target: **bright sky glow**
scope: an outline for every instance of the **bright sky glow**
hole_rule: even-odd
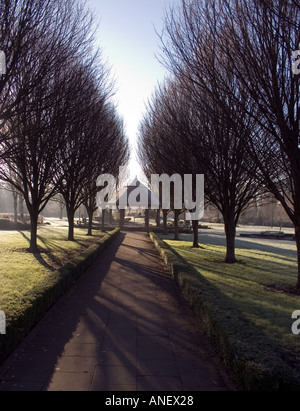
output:
[[[145,105],[155,88],[156,84],[164,78],[167,73],[163,66],[158,62],[156,57],[159,53],[159,38],[156,32],[161,33],[165,11],[171,5],[177,4],[180,0],[89,0],[88,5],[94,13],[95,19],[99,25],[97,35],[97,39],[105,57],[113,68],[112,72],[116,80],[116,98],[119,114],[124,118],[126,133],[134,147],[137,137],[139,124],[145,110]],[[134,152],[130,167],[131,179],[137,175],[141,178]]]

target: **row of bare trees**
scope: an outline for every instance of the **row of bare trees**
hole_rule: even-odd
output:
[[[63,196],[69,220],[69,240],[74,240],[74,212],[84,203],[89,209],[89,215],[92,221],[97,191],[96,179],[103,172],[117,175],[121,164],[127,163],[128,155],[128,144],[124,131],[123,124],[112,102],[113,86],[109,70],[100,50],[95,48],[93,22],[90,13],[79,0],[0,0],[0,47],[6,52],[7,66],[6,74],[0,78],[0,123],[1,127],[0,142],[0,178],[14,187],[24,198],[31,220],[31,239],[29,251],[37,252],[37,227],[38,217],[52,197],[58,192]]]
[[[146,172],[152,167],[158,172],[188,172],[205,174],[207,199],[217,207],[223,216],[227,240],[227,262],[234,262],[235,231],[240,215],[251,203],[257,195],[266,190],[280,202],[294,225],[298,254],[299,272],[296,288],[300,288],[300,149],[299,140],[300,102],[299,75],[295,75],[293,53],[300,46],[300,3],[296,0],[276,0],[272,1],[250,0],[182,0],[181,5],[173,8],[166,14],[164,31],[161,37],[162,50],[161,59],[170,72],[170,79],[156,91],[141,126],[140,153],[141,161]]]

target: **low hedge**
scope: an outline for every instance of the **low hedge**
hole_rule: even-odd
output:
[[[34,326],[53,305],[79,278],[91,264],[102,250],[120,233],[120,229],[116,228],[113,232],[108,233],[96,243],[90,247],[78,256],[71,260],[59,269],[51,273],[46,277],[36,286],[24,294],[18,304],[12,302],[11,307],[6,307],[6,335],[0,335],[0,363],[2,363],[7,357],[25,337]]]
[[[300,376],[298,371],[290,364],[286,360],[283,353],[277,345],[256,326],[237,312],[226,310],[226,306],[230,306],[230,301],[226,301],[226,296],[222,295],[220,290],[207,281],[196,269],[169,247],[166,243],[153,233],[150,233],[150,237],[163,259],[165,264],[180,287],[184,296],[192,308],[198,320],[222,359],[238,389],[250,391],[300,391]]]
[[[25,223],[18,221],[16,224],[15,222],[8,219],[0,219],[0,230],[6,231],[21,230],[25,230],[30,228],[30,224],[29,223]]]

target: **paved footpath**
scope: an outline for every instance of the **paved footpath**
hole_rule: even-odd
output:
[[[202,391],[232,391],[234,387],[205,336],[199,328],[191,311],[182,297],[175,283],[162,265],[160,258],[151,241],[144,233],[129,232],[121,234],[97,259],[93,265],[67,294],[61,298],[17,349],[0,368],[0,391]]]

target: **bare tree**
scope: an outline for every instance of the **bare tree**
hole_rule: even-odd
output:
[[[69,106],[72,113],[72,121],[65,128],[66,141],[57,154],[57,158],[59,162],[59,167],[55,180],[64,199],[68,216],[69,226],[68,240],[74,240],[74,216],[77,209],[84,203],[89,215],[89,234],[91,234],[91,226],[94,213],[96,209],[96,198],[97,190],[96,181],[98,176],[103,173],[116,174],[119,166],[124,165],[120,162],[127,159],[128,151],[127,139],[124,134],[123,125],[110,101],[112,86],[109,76],[109,69],[103,64],[100,71],[93,65],[78,65],[73,68],[74,78],[70,85]]]
[[[29,251],[34,252],[38,252],[37,243],[37,231],[38,215],[42,212],[49,200],[55,192],[55,188],[52,184],[52,178],[54,171],[53,162],[61,140],[60,129],[56,123],[58,114],[55,106],[45,108],[44,104],[46,96],[44,92],[46,86],[49,90],[51,81],[45,79],[45,83],[41,83],[27,98],[24,97],[18,104],[18,116],[11,118],[7,128],[9,137],[2,144],[2,156],[6,163],[1,169],[1,178],[11,184],[15,190],[19,191],[24,199],[31,219],[31,238]],[[12,179],[12,175],[17,176]]]
[[[12,116],[16,116],[17,106],[24,97],[28,96],[51,71],[64,66],[65,62],[72,62],[75,56],[82,56],[91,46],[91,39],[93,32],[91,16],[81,1],[71,0],[0,0],[0,46],[6,57],[6,74],[0,77],[0,87],[1,109],[0,115],[1,139],[5,138],[3,127],[5,123]],[[22,74],[22,83],[16,87],[16,79]]]
[[[205,169],[205,193],[208,201],[218,209],[223,217],[227,248],[225,262],[230,263],[236,263],[235,246],[236,228],[241,214],[252,205],[256,197],[261,191],[261,184],[257,182],[255,163],[245,155],[248,139],[252,132],[251,124],[247,120],[245,110],[240,110],[239,115],[237,106],[231,100],[231,107],[234,112],[234,117],[237,121],[233,123],[227,115],[215,105],[209,102],[209,97],[199,93],[197,97],[197,104],[206,105],[205,109],[198,111],[192,116],[191,131],[194,135],[193,151],[195,160]],[[195,111],[194,107],[190,109]]]
[[[254,123],[247,141],[246,152],[255,164],[257,181],[268,189],[282,205],[295,227],[299,272],[296,287],[300,288],[300,168],[299,123],[299,75],[294,75],[292,53],[299,47],[300,35],[300,2],[286,0],[266,1],[254,0],[250,2],[245,0],[241,1],[198,0],[189,2],[182,1],[181,8],[171,10],[167,17],[165,33],[163,37],[164,62],[177,77],[191,80],[191,84],[204,91],[219,108],[229,118],[233,125],[237,123],[238,118],[230,111],[230,103],[239,108],[236,113],[244,111],[248,119]],[[248,105],[244,104],[237,93],[243,89],[248,98]],[[235,81],[227,82],[229,77]]]
[[[176,102],[178,99],[178,93],[170,82],[156,88],[151,101],[149,101],[146,113],[140,125],[139,153],[139,157],[142,168],[147,178],[151,181],[151,174],[166,174],[170,177],[176,174],[181,176],[182,182],[185,174],[195,174],[193,167],[193,160],[188,155],[186,142],[184,139],[185,130],[184,125],[178,118],[183,113],[178,110]],[[174,199],[174,185],[170,184],[170,208],[174,213],[174,236],[175,240],[179,240],[178,221],[179,215],[185,211],[184,205],[182,200],[181,209],[175,208]],[[163,208],[164,223],[164,227],[166,231],[166,218],[169,210]],[[160,187],[159,198],[162,205],[162,191]]]
[[[240,83],[248,93],[259,112],[248,113],[258,122],[257,133],[250,143],[249,150],[260,171],[259,176],[268,189],[283,206],[287,214],[295,227],[295,234],[298,253],[298,277],[296,287],[300,289],[300,143],[299,138],[300,116],[300,76],[293,73],[292,52],[300,47],[300,7],[299,2],[277,1],[270,2],[253,1],[250,7],[246,1],[236,2],[226,2],[224,12],[230,32],[230,40],[225,44],[224,39],[219,38],[220,45],[230,60]]]
[[[89,54],[92,46],[91,27],[91,22],[79,2],[71,0],[64,1],[56,0],[38,1],[40,2],[28,2],[27,14],[22,15],[23,20],[16,23],[18,27],[23,24],[31,27],[27,34],[34,35],[34,42],[30,43],[30,48],[22,59],[14,66],[12,62],[14,76],[3,79],[5,83],[1,95],[2,102],[5,106],[5,116],[6,121],[1,133],[1,156],[5,163],[1,168],[1,177],[15,187],[23,195],[31,220],[31,236],[29,252],[37,252],[37,228],[38,216],[56,191],[53,178],[57,165],[57,151],[65,137],[64,132],[65,124],[71,121],[69,108],[64,97],[68,89],[67,85],[73,74],[65,67],[68,60],[70,68],[71,63],[83,57],[85,52]],[[11,30],[9,43],[17,42],[15,31]],[[38,23],[32,26],[32,13],[39,16]],[[25,2],[17,2],[14,10],[20,12],[19,7]],[[17,178],[13,181],[10,176],[10,169]],[[36,3],[40,8],[36,10],[31,8]],[[5,13],[1,21],[7,19]],[[8,76],[11,71],[8,67]]]
[[[244,111],[240,110],[238,118],[237,108],[232,101],[230,103],[236,122],[215,105],[209,94],[205,94],[203,90],[198,88],[196,84],[191,85],[191,79],[186,78],[187,84],[183,86],[183,78],[178,81],[172,81],[156,95],[155,104],[152,109],[151,115],[153,120],[148,126],[148,138],[146,132],[142,135],[141,158],[145,163],[145,156],[148,161],[162,161],[161,167],[166,166],[173,162],[173,172],[180,171],[184,174],[205,174],[205,193],[208,201],[215,205],[221,213],[224,221],[227,243],[226,262],[231,263],[235,262],[235,242],[236,228],[240,215],[252,202],[259,191],[258,185],[254,176],[253,163],[249,164],[249,159],[244,154],[248,136],[251,131],[252,122],[247,122]],[[198,247],[198,224],[193,221],[194,237],[193,246]]]
[[[37,41],[37,30],[43,23],[43,19],[46,13],[50,10],[51,6],[39,0],[1,0],[0,5],[0,47],[5,56],[6,64],[6,73],[0,76],[0,86],[1,104],[0,121],[1,129],[10,115],[15,103],[26,93],[33,89],[34,84],[25,86],[20,90],[18,94],[14,93],[12,97],[11,89],[14,78],[21,70],[24,70],[24,63],[27,59],[32,45]],[[1,138],[3,138],[4,134],[2,129]]]
[[[97,136],[97,142],[98,146],[95,152],[96,155],[92,169],[90,171],[89,180],[83,189],[83,203],[87,210],[89,218],[88,235],[92,235],[92,226],[93,216],[98,207],[96,202],[96,198],[98,191],[101,191],[102,187],[98,187],[96,183],[98,177],[102,174],[112,174],[118,182],[119,168],[121,166],[126,166],[129,159],[129,148],[128,141],[124,133],[124,128],[123,123],[118,114],[115,107],[111,103],[107,103],[103,109],[101,115],[96,118],[96,124],[93,125],[93,129]],[[102,211],[102,229],[104,229],[105,208]]]
[[[222,49],[218,43],[218,29],[225,38],[227,31],[221,11],[222,5],[217,9],[215,1],[208,0],[187,2],[183,1],[180,7],[171,9],[165,19],[165,30],[161,38],[163,54],[162,61],[176,79],[179,88],[185,96],[185,102],[182,106],[186,114],[185,126],[186,131],[185,138],[190,148],[190,156],[205,175],[205,191],[207,199],[218,208],[223,217],[227,243],[226,262],[235,262],[235,244],[236,226],[241,213],[249,206],[261,189],[261,183],[257,181],[256,175],[257,167],[254,161],[244,154],[248,147],[248,143],[257,131],[257,123],[248,112],[255,112],[259,118],[257,109],[240,84],[232,67],[231,59],[227,58],[221,53]]]
[[[79,63],[71,67],[73,75],[69,82],[68,89],[65,99],[69,107],[70,113],[69,121],[65,125],[64,131],[65,137],[64,143],[57,152],[58,169],[54,181],[65,202],[69,225],[69,229],[68,240],[74,240],[74,218],[76,210],[83,204],[83,188],[88,184],[92,167],[95,167],[95,154],[98,148],[94,138],[95,134],[92,129],[95,124],[93,117],[101,116],[104,104],[105,96],[101,95],[99,100],[92,66],[87,67]]]
[[[266,187],[282,205],[295,227],[295,235],[298,254],[298,276],[296,287],[300,288],[300,159],[299,132],[300,117],[299,90],[299,75],[295,75],[293,68],[293,51],[299,48],[300,34],[300,3],[287,0],[262,2],[257,0],[252,2],[240,1],[210,2],[210,13],[206,7],[205,15],[210,38],[214,37],[214,49],[218,51],[211,63],[218,61],[228,61],[227,72],[235,77],[235,87],[230,87],[223,76],[214,70],[215,84],[233,98],[236,87],[245,91],[250,99],[246,115],[256,123],[256,130],[248,141],[247,153],[256,164],[258,182]],[[194,7],[203,14],[203,2],[195,2]],[[224,111],[228,110],[228,103],[215,100]],[[196,61],[199,68],[200,58]]]

